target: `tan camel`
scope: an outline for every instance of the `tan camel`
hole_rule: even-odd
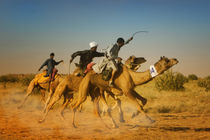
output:
[[[141,85],[152,80],[153,78],[151,74],[151,70],[148,70],[144,72],[135,72],[127,68],[126,66],[122,65],[120,70],[115,78],[114,85],[121,90],[125,96],[126,95],[136,106],[138,111],[136,115],[140,112],[149,120],[152,122],[154,122],[145,112],[143,108],[143,103],[138,103],[137,99],[141,100],[141,96],[134,90],[134,86]],[[100,91],[100,94],[103,94],[103,91],[111,91],[112,88],[110,88],[108,82],[103,80],[102,79],[100,74],[96,74],[94,71],[90,71],[81,82],[79,88],[78,98],[76,103],[73,107],[73,111],[74,113],[72,119],[72,124],[75,128],[75,113],[78,106],[85,101],[89,92],[91,87],[94,86],[99,87]],[[155,71],[159,75],[173,66],[178,63],[178,60],[173,58],[174,59],[169,59],[165,57],[161,57],[161,58],[158,62],[154,64],[153,70],[156,69]],[[115,126],[116,128],[116,124],[112,117],[111,116],[111,120],[114,128]],[[110,110],[108,106],[107,107],[107,111],[109,112],[109,116],[111,114],[109,110]]]
[[[62,107],[61,113],[61,117],[64,118],[63,113],[63,112],[66,107],[70,102],[73,97],[74,92],[77,92],[79,88],[79,85],[83,78],[83,77],[74,76],[77,75],[77,70],[78,70],[77,68],[73,74],[66,77],[58,86],[55,91],[54,95],[53,95],[50,103],[46,105],[45,111],[44,111],[45,113],[43,117],[39,122],[43,122],[45,120],[48,113],[54,104],[64,95],[64,102],[65,102]],[[131,66],[134,70],[137,66],[139,68],[142,63],[146,62],[146,61],[143,57],[139,57],[131,56],[125,61],[126,65],[130,67]],[[100,117],[99,111],[99,107],[98,102],[101,95],[98,93],[92,94],[95,92],[99,92],[99,89],[92,87],[91,91],[89,95],[90,95],[94,104],[94,111],[98,117],[99,115]],[[108,91],[111,96],[112,97],[113,97],[116,102],[116,106],[118,106],[119,107],[120,119],[121,122],[124,122],[123,115],[121,107],[121,103],[120,99],[116,98],[114,94],[109,91]],[[67,96],[71,96],[71,97],[67,99],[65,97]],[[105,105],[105,102],[102,97],[102,101]],[[118,89],[117,91],[119,91]],[[103,96],[104,98],[104,95]]]
[[[47,70],[43,71],[44,72],[36,75],[35,75],[34,79],[31,81],[27,89],[27,91],[23,101],[22,102],[18,107],[19,108],[21,108],[24,104],[29,96],[31,95],[33,90],[34,90],[35,87],[38,87],[40,89],[42,97],[41,99],[45,104],[45,98],[46,90],[48,90],[49,86],[49,77],[44,77],[45,74],[46,76],[46,71]],[[55,90],[57,86],[63,79],[61,76],[62,75],[56,74],[55,79],[55,80],[51,82],[50,86],[50,90],[48,98],[46,102],[49,102],[49,98],[51,97]]]

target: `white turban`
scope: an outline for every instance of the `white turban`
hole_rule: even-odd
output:
[[[97,47],[99,45],[94,41],[89,43],[90,48]]]

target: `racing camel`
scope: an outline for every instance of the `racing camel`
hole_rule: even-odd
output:
[[[69,104],[73,97],[74,92],[77,92],[79,88],[80,82],[82,81],[83,77],[78,77],[73,74],[68,76],[57,86],[57,87],[54,94],[53,95],[48,104],[46,104],[46,107],[44,111],[45,113],[42,119],[39,121],[40,123],[44,121],[45,120],[48,113],[51,109],[54,104],[64,95],[64,103],[61,110],[61,117],[64,118],[63,113],[64,110],[68,104]],[[147,61],[142,57],[139,57],[131,56],[125,61],[125,65],[129,68],[135,70],[137,70],[140,66],[143,63]],[[94,111],[98,117],[99,115],[100,117],[99,110],[98,102],[99,100],[101,95],[99,93],[95,94],[92,93],[99,92],[99,89],[97,89],[93,87],[91,90],[90,95],[94,104]],[[116,98],[112,92],[108,91],[111,96],[112,97],[113,97],[116,102],[116,105],[118,105],[120,113],[120,121],[122,122],[124,121],[121,107],[121,103],[120,99]],[[102,97],[102,101],[105,105],[106,104],[105,99],[104,101]],[[71,96],[70,98],[66,98],[65,99],[66,95]],[[74,73],[76,73],[75,71]]]
[[[38,87],[41,93],[42,98],[41,99],[44,103],[46,102],[45,99],[46,90],[48,90],[49,86],[49,77],[44,77],[44,75],[46,75],[47,70],[44,70],[43,73],[42,73],[35,75],[34,79],[30,82],[29,86],[28,86],[26,94],[22,102],[18,107],[19,108],[23,107],[24,104],[28,98],[32,93],[32,91],[36,88],[34,87]],[[63,79],[61,76],[62,75],[56,74],[54,79],[50,84],[50,92],[48,97],[47,102],[49,102],[49,98],[54,92],[57,86]]]
[[[178,60],[174,58],[170,59],[166,57],[161,57],[161,59],[153,65],[150,69],[143,72],[135,72],[129,69],[124,65],[121,66],[117,76],[116,75],[114,83],[117,88],[121,90],[123,94],[129,98],[136,106],[138,111],[135,115],[138,115],[140,111],[150,122],[154,122],[145,112],[143,108],[143,105],[137,101],[137,99],[141,100],[140,96],[134,89],[137,85],[141,85],[148,82],[152,80],[154,76],[156,76],[162,74],[162,73],[178,63]],[[90,71],[83,79],[80,84],[79,89],[78,98],[75,105],[73,107],[73,111],[74,113],[72,119],[72,124],[75,128],[75,114],[76,110],[80,104],[81,104],[85,101],[90,90],[93,86],[99,87],[100,91],[100,94],[103,94],[103,91],[107,91],[111,92],[111,86],[110,88],[108,82],[103,80],[101,74],[97,74],[93,71]],[[117,127],[116,123],[115,122],[111,116],[111,122],[112,120],[113,127]],[[108,106],[107,107],[108,112],[110,110]]]

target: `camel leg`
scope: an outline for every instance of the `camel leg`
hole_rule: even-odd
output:
[[[44,89],[40,89],[41,95],[41,100],[45,105],[45,90]]]
[[[99,99],[101,98],[97,97],[93,99],[94,108],[94,112],[98,118],[99,116],[100,118],[99,107]]]
[[[27,99],[31,94],[35,86],[35,84],[34,80],[32,80],[29,85],[27,89],[27,93],[26,94],[23,101],[22,102],[18,107],[18,109],[22,108],[23,104],[25,103]]]
[[[83,105],[82,104],[78,107],[78,111],[81,112],[82,112]]]
[[[121,105],[121,100],[117,98],[116,100],[119,111],[119,119],[120,117],[119,121],[123,123],[124,122],[125,122],[123,113]]]
[[[107,92],[107,95],[106,93],[107,96],[105,96],[107,100],[108,94],[109,95],[114,99],[115,103],[115,105],[110,109],[112,110],[116,108],[117,106],[119,110],[119,119],[120,117],[119,121],[121,122],[125,122],[123,113],[121,105],[121,100],[120,99],[115,96],[117,95],[115,95],[111,92]]]
[[[109,117],[110,117],[112,124],[113,128],[117,128],[118,126],[117,127],[116,123],[113,118],[111,114],[111,110],[108,106],[104,96],[104,94],[102,94],[101,99],[102,102],[106,112],[107,112]]]
[[[73,93],[67,93],[68,95],[64,95],[64,100],[60,113],[62,119],[65,120],[64,116],[64,112],[65,108],[69,105],[67,104],[70,104],[70,100],[71,101],[73,97]],[[69,95],[69,94],[70,94],[71,95]]]
[[[49,94],[45,103],[45,105],[43,111],[45,114],[46,110],[46,109],[52,97],[54,92],[51,90],[50,90]]]
[[[137,98],[137,99],[141,101],[141,105],[143,106],[147,103],[147,99],[138,94],[135,90],[133,93],[132,91],[133,96]],[[136,116],[141,112],[137,111],[132,114],[132,118],[136,117]]]
[[[47,104],[46,110],[42,119],[38,121],[40,122],[39,123],[45,122],[43,121],[45,120],[48,113],[51,109],[54,104],[60,99],[63,94],[64,96],[64,93],[66,89],[67,85],[66,87],[66,83],[65,85],[61,84],[62,85],[59,84],[54,93],[51,100],[48,105]]]
[[[145,106],[146,102],[147,104],[147,99],[143,97],[140,95],[135,91],[136,92],[132,92],[132,93],[136,98],[140,100],[143,106]]]
[[[136,99],[136,97],[134,95],[139,93],[133,93],[136,91],[133,90],[131,90],[127,92],[123,92],[128,96],[128,98],[132,100],[132,101],[136,106],[139,112],[143,114],[145,117],[146,118],[147,118],[151,123],[156,122],[150,118],[145,112],[142,105],[140,105]]]
[[[78,97],[76,102],[72,107],[73,111],[72,124],[73,127],[76,128],[75,121],[75,117],[76,111],[81,104],[85,101],[89,92],[89,84],[91,83],[87,82],[86,81],[84,78],[80,84],[79,88]],[[88,76],[84,77],[87,78],[87,77]]]
[[[76,108],[77,110],[79,106],[86,100],[87,96],[83,96],[79,97],[79,98],[75,105],[73,105],[72,110],[73,108],[73,112],[72,125],[75,129],[76,128],[75,121]]]

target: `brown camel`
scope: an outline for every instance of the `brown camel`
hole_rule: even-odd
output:
[[[136,106],[138,111],[136,114],[137,115],[140,111],[149,121],[154,122],[145,112],[143,108],[143,103],[138,103],[137,99],[141,100],[141,96],[134,90],[134,86],[141,85],[152,80],[153,78],[151,74],[151,70],[148,70],[144,72],[135,72],[127,68],[126,66],[122,65],[118,74],[115,78],[115,79],[114,83],[117,88],[121,89],[122,93],[128,97]],[[94,86],[99,87],[100,91],[100,94],[103,94],[103,91],[111,91],[112,88],[110,88],[108,82],[103,80],[102,79],[100,74],[96,74],[94,71],[90,71],[81,82],[79,88],[78,98],[75,105],[73,107],[73,112],[74,112],[72,120],[72,124],[75,128],[75,113],[78,106],[86,100],[87,96],[90,91],[91,87]],[[165,57],[161,57],[161,58],[158,62],[154,64],[153,70],[154,72],[154,67],[156,72],[159,75],[173,66],[178,63],[178,60],[173,58],[174,59],[169,59]],[[110,110],[107,105],[107,110],[111,118],[112,124],[113,122],[113,127],[117,127],[115,122],[111,116]]]
[[[46,90],[48,90],[49,86],[49,77],[44,77],[45,74],[46,76],[46,71],[47,70],[43,71],[44,72],[36,75],[35,75],[34,79],[31,81],[27,89],[27,91],[23,101],[22,102],[18,107],[19,108],[21,108],[24,104],[27,99],[32,93],[32,92],[36,86],[37,87],[40,89],[42,97],[41,99],[45,104],[45,98]],[[49,102],[49,98],[51,97],[55,90],[57,86],[63,79],[61,76],[62,75],[57,74],[55,77],[55,80],[50,83],[50,89],[49,96],[46,102]]]
[[[73,93],[78,91],[81,80],[82,82],[83,77],[79,77],[74,75],[76,74],[78,69],[77,68],[73,74],[68,76],[60,83],[56,89],[54,94],[50,100],[49,104],[47,104],[44,112],[45,112],[44,116],[43,117],[39,122],[43,122],[45,119],[48,113],[54,104],[64,95],[64,101],[61,112],[61,117],[64,118],[63,113],[63,112],[66,107],[70,102],[73,97]],[[103,103],[106,104],[106,103],[105,99],[103,99],[104,95],[100,95],[99,93],[96,93],[95,92],[99,92],[99,89],[92,87],[89,95],[91,96],[92,100],[94,103],[94,111],[98,117],[99,115],[99,107],[98,102],[100,97],[98,96],[103,96],[102,99],[101,97]],[[126,65],[127,66],[131,67],[136,70],[136,66],[137,67],[139,68],[142,63],[146,62],[146,61],[143,57],[139,57],[131,56],[125,61]],[[116,98],[114,94],[109,91],[107,92],[113,97],[116,102],[116,104],[119,108],[120,114],[120,121],[122,122],[124,121],[122,113],[121,104],[121,103],[120,99]],[[71,96],[71,97],[67,99],[65,97],[67,96]],[[117,91],[119,91],[118,89]]]

